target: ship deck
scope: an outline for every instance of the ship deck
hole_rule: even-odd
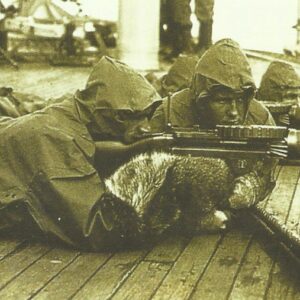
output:
[[[6,236],[0,237],[0,299],[122,299],[300,299],[299,266],[292,260],[262,231],[250,223],[246,226],[236,227],[224,234],[203,235],[190,238],[179,236],[174,236],[150,248],[132,251],[112,253],[86,253],[58,246],[26,240],[13,239]],[[89,73],[90,68],[50,67],[46,65],[24,65],[17,71],[8,66],[1,66],[0,85],[11,86],[20,92],[34,93],[43,97],[56,97],[83,87]],[[296,165],[284,165],[277,168],[277,185],[266,203],[266,209],[272,211],[289,226],[299,226],[300,206],[300,168]]]

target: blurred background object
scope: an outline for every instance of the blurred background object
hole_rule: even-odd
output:
[[[118,44],[118,55],[121,60],[138,70],[155,70],[159,69],[158,53],[159,47],[159,18],[160,0],[130,0],[132,1],[124,0],[119,0]]]
[[[95,54],[97,58],[107,53],[105,48],[116,45],[115,38],[113,35],[116,30],[116,23],[109,21],[105,21],[91,17],[84,12],[81,1],[77,0],[20,0],[16,2],[14,14],[10,14],[6,13],[1,27],[3,32],[7,32],[9,39],[7,46],[7,50],[14,56],[26,60],[32,58],[32,53],[36,54],[35,58],[40,58],[45,57],[50,59],[72,60],[71,56],[81,55],[80,56]],[[73,62],[80,62],[77,57]],[[81,63],[87,59],[83,57]],[[3,5],[7,11],[9,10]]]
[[[154,0],[151,8],[146,0],[137,1],[107,0],[2,0],[4,7],[14,5],[17,9],[13,16],[6,16],[1,28],[2,33],[7,33],[8,39],[7,45],[9,57],[27,61],[47,59],[54,53],[59,62],[60,45],[67,42],[64,38],[68,36],[67,32],[71,26],[76,26],[69,41],[71,45],[69,51],[64,51],[66,59],[75,62],[79,61],[67,56],[79,55],[89,57],[94,56],[98,58],[105,53],[123,59],[126,52],[138,53],[134,63],[139,68],[154,69],[158,66],[157,62],[144,67],[146,54],[154,61],[155,53],[157,46],[157,20],[160,16],[160,43],[161,52],[158,58],[162,67],[165,63],[169,64],[181,53],[188,54],[192,52],[200,55],[210,43],[225,37],[229,37],[238,41],[242,48],[258,51],[277,53],[296,58],[299,46],[299,18],[297,10],[300,0],[275,1],[271,0],[175,0]],[[198,8],[201,1],[209,3],[203,17],[204,9]],[[177,29],[172,31],[169,27],[174,23]],[[181,4],[182,9],[175,9],[177,3]],[[159,1],[161,6],[161,11],[156,7]],[[134,45],[136,50],[128,49]],[[174,7],[168,10],[168,5]],[[199,27],[201,20],[203,24]],[[190,6],[185,5],[190,2]]]

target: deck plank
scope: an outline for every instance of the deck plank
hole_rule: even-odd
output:
[[[299,179],[295,192],[291,206],[291,207],[287,221],[287,227],[293,231],[297,231],[300,236],[300,181]]]
[[[239,269],[239,267],[244,256],[247,248],[251,240],[251,233],[242,233],[236,230],[234,230],[226,235],[219,246],[205,273],[199,282],[195,290],[191,299],[226,299],[227,294],[229,294],[231,288],[235,277]]]
[[[266,299],[273,299],[277,297],[281,299],[300,299],[300,290],[299,283],[300,281],[299,266],[294,264],[294,262],[287,258],[285,253],[279,251],[278,256],[279,256],[274,263],[270,276],[269,281],[269,287],[266,293]],[[291,201],[284,201],[281,205],[281,211],[282,215],[277,216],[281,222],[281,223],[286,224],[289,230],[297,230],[297,225],[299,220],[300,210],[300,200],[299,198],[300,194],[299,177],[296,183],[297,183],[294,189],[294,193]],[[293,167],[293,176],[289,177],[293,185],[295,181],[296,167]],[[292,186],[287,186],[287,190],[290,187],[289,194],[293,188]],[[299,236],[299,230],[298,233]]]
[[[66,268],[61,272],[34,297],[35,300],[40,299],[38,300],[45,299],[49,300],[64,299],[68,299],[76,293],[93,275],[96,271],[102,267],[111,256],[111,253],[84,253],[79,256]]]
[[[116,293],[113,298],[116,299],[140,299],[140,295],[142,294],[144,299],[150,299],[152,294],[154,293],[172,266],[183,250],[187,243],[187,239],[181,236],[172,236],[155,246],[147,255],[124,284]]]
[[[164,278],[171,267],[171,263],[163,262],[142,261],[137,268],[124,284],[113,297],[113,299],[120,300],[126,299],[131,300],[140,300],[142,294],[142,299],[151,299],[152,295]]]
[[[250,248],[246,255],[242,265],[235,281],[229,297],[231,300],[240,299],[255,300],[264,299],[265,291],[267,287],[269,275],[273,264],[273,260],[266,252],[262,250],[262,245],[258,242],[256,237],[253,241]]]
[[[139,263],[146,255],[146,251],[131,251],[121,252],[116,254],[101,268],[94,275],[79,291],[79,292],[75,294],[73,299],[79,299],[77,300],[86,299],[106,299],[110,297],[114,294],[115,290],[117,290],[119,285],[120,285],[128,278]]]
[[[12,239],[1,237],[0,238],[0,260],[2,260],[8,255],[17,250],[23,243],[24,245],[24,241],[20,240]]]
[[[263,299],[268,289],[268,283],[269,277],[276,268],[275,261],[278,249],[273,247],[271,242],[262,232],[258,232],[254,237],[253,243],[250,246],[244,262],[241,266],[240,271],[237,277],[230,295],[230,299],[243,299],[243,297],[248,297],[250,299]],[[273,216],[277,217],[284,224],[290,209],[290,204],[293,198],[299,175],[299,169],[294,166],[285,166],[281,168],[277,181],[277,184],[274,190],[265,204],[265,210]]]
[[[288,300],[288,299],[292,300],[300,299],[300,288],[299,283],[300,281],[299,266],[295,266],[292,261],[286,259],[286,257],[281,257],[277,260],[281,263],[276,263],[270,275],[269,282],[269,287],[265,296],[265,299],[269,300],[278,299],[284,299]]]
[[[167,262],[171,263],[175,261],[186,245],[188,241],[188,239],[182,236],[172,236],[159,243],[155,246],[145,258],[144,261],[163,262]]]
[[[291,210],[298,206],[293,206],[294,201],[299,201],[295,199],[296,193],[298,186],[300,169],[296,166],[285,166],[282,170],[282,176],[285,175],[282,179],[278,184],[278,188],[271,198],[267,205],[266,210],[271,216],[275,217],[275,222],[282,225],[286,224],[288,219],[290,215],[296,213]],[[281,253],[277,254],[281,256]],[[274,263],[277,264],[276,260]],[[274,264],[273,268],[276,266]]]
[[[75,251],[71,250],[63,249],[53,249],[43,256],[29,267],[22,273],[16,278],[8,284],[7,284],[5,288],[0,291],[0,299],[27,299],[35,294],[49,281],[67,265],[78,255]]]
[[[295,219],[297,214],[299,218],[299,207],[300,203],[297,194],[297,190],[299,190],[299,179],[300,169],[295,166],[283,166],[279,175],[276,186],[269,198],[266,202],[260,204],[270,216],[274,218],[274,222],[281,224],[285,224],[293,215]]]
[[[217,233],[213,235],[204,235],[193,238],[176,262],[154,295],[152,299],[186,299],[191,293],[193,288],[196,286],[197,282],[207,266],[221,238]]]
[[[296,184],[298,183],[299,171],[299,166],[295,165],[283,165],[282,167],[281,165],[280,171],[277,178],[278,182],[284,184]]]
[[[0,261],[0,268],[1,272],[0,281],[0,290],[8,283],[41,257],[47,253],[50,249],[46,245],[36,244],[30,244],[18,250],[18,251],[7,257],[4,260]]]
[[[268,212],[278,219],[283,223],[285,223],[287,215],[289,211],[289,207],[294,195],[296,185],[298,181],[300,169],[298,166],[284,166],[281,171],[278,178],[276,186],[273,193],[272,193],[267,205],[265,209]]]

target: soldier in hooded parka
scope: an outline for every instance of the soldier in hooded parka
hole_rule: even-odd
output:
[[[190,127],[197,125],[201,128],[206,129],[215,128],[216,125],[276,125],[270,113],[261,103],[254,99],[256,87],[252,75],[249,62],[237,43],[230,39],[223,39],[211,46],[198,61],[190,87],[182,90],[172,96],[169,104],[166,100],[155,112],[151,120],[151,127],[154,132],[161,131],[167,122],[180,127]],[[242,159],[238,158],[228,160],[232,170],[236,177],[236,186],[229,200],[232,206],[237,208],[245,203],[254,204],[261,200],[271,191],[274,186],[273,171],[277,161],[273,159]]]
[[[140,75],[124,64],[108,57],[103,57],[95,67],[89,78],[85,89],[76,93],[73,97],[47,107],[43,109],[18,118],[0,118],[0,230],[6,230],[22,232],[27,231],[31,234],[38,232],[47,237],[56,238],[72,246],[84,248],[91,250],[97,250],[109,243],[108,230],[102,221],[101,206],[101,199],[106,190],[101,169],[95,164],[96,144],[95,140],[122,140],[131,139],[133,135],[131,128],[142,128],[143,121],[148,119],[161,100],[153,87]]]
[[[291,64],[279,61],[273,61],[268,67],[265,73],[263,74],[257,94],[257,97],[270,111],[275,120],[277,125],[282,126],[287,126],[295,128],[300,128],[300,78],[299,76]]]
[[[193,78],[194,70],[199,58],[194,55],[180,55],[173,64],[170,68],[166,74],[159,78],[152,77],[149,81],[154,86],[161,97],[166,97],[170,94],[173,94],[181,90],[189,87]],[[155,76],[151,72],[150,75]]]

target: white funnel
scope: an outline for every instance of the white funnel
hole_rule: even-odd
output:
[[[159,47],[159,26],[160,4],[160,0],[119,0],[119,10],[118,33],[118,45],[119,59],[137,70],[155,70],[159,69],[158,55]]]

